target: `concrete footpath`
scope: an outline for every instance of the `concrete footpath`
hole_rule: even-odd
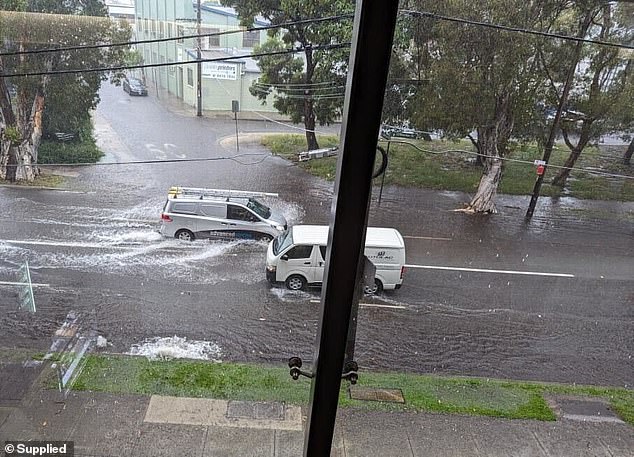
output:
[[[30,396],[19,405],[0,408],[0,445],[6,440],[70,440],[74,442],[76,456],[149,456],[217,456],[221,457],[278,456],[302,456],[306,410],[300,407],[274,403],[76,392],[61,401],[58,392],[44,390]],[[345,457],[388,456],[400,457],[445,456],[547,457],[558,456],[574,457],[587,456],[634,457],[634,427],[617,421],[600,422],[574,420],[561,417],[556,422],[546,422],[410,412],[384,412],[354,409],[340,409],[331,456]]]

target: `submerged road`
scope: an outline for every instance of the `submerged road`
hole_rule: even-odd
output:
[[[74,192],[0,187],[0,347],[30,347],[42,351],[69,311],[79,312],[84,326],[100,333],[112,343],[111,350],[125,352],[149,338],[175,336],[218,344],[222,359],[281,363],[294,354],[311,360],[319,313],[319,289],[295,293],[267,283],[264,276],[265,242],[182,242],[158,236],[158,219],[169,186],[180,185],[278,192],[281,197],[267,202],[284,212],[292,223],[328,224],[333,184],[315,178],[252,143],[241,144],[241,158],[220,141],[234,126],[226,121],[190,118],[168,111],[153,97],[131,99],[119,89],[106,87],[97,114],[97,129],[109,163],[176,158],[210,157],[209,162],[102,165],[74,169],[66,185]],[[386,188],[380,205],[373,201],[369,225],[395,227],[405,236],[408,265],[403,288],[377,297],[364,297],[359,314],[357,358],[363,368],[631,386],[634,325],[634,206],[630,204],[541,199],[535,219],[527,225],[522,218],[527,198],[500,196],[500,214],[485,218],[452,211],[469,198],[458,193]],[[35,316],[17,310],[16,272],[26,259],[30,264],[37,309]],[[242,128],[258,132],[263,124],[251,123]]]

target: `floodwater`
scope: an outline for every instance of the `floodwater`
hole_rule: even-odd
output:
[[[168,187],[176,185],[279,192],[280,197],[266,202],[286,215],[290,223],[329,224],[333,186],[268,153],[255,143],[240,144],[240,154],[258,154],[229,160],[237,154],[215,141],[234,127],[230,123],[215,130],[213,120],[188,120],[162,109],[150,99],[135,100],[120,117],[109,114],[117,105],[117,93],[104,93],[101,131],[115,147],[107,157],[110,162],[129,158],[182,157],[209,157],[218,161],[172,164],[81,167],[67,185],[73,192],[0,188],[0,346],[48,350],[53,336],[70,312],[78,313],[83,332],[93,332],[108,339],[107,351],[142,354],[159,358],[181,357],[283,363],[291,356],[300,356],[308,363],[312,360],[320,310],[320,289],[294,293],[264,280],[266,243],[248,241],[187,243],[161,237],[156,231]],[[442,270],[408,267],[402,289],[376,297],[363,297],[359,312],[356,358],[362,368],[631,386],[634,324],[634,204],[569,200],[541,198],[534,218],[526,223],[523,218],[529,198],[500,196],[496,216],[471,216],[455,211],[470,199],[466,194],[386,187],[379,206],[376,187],[371,205],[369,225],[395,227],[405,236],[408,265],[449,268]],[[37,308],[35,315],[18,309],[17,270],[25,261],[29,263]],[[136,108],[160,122],[161,128],[132,122]],[[543,275],[516,275],[517,270]]]

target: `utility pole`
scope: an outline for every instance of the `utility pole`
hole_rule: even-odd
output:
[[[548,140],[544,148],[543,160],[545,168],[542,173],[538,175],[534,187],[533,192],[525,218],[528,220],[532,218],[536,205],[545,173],[554,145],[557,130],[559,126],[562,113],[569,94],[580,57],[583,44],[583,41],[576,41],[574,58],[568,71],[567,77],[563,89],[562,94],[559,100],[558,107],[550,131]],[[582,39],[586,34],[594,15],[592,10],[588,10],[580,29],[577,38]]]
[[[201,49],[202,45],[201,40],[201,0],[198,0],[197,5],[197,116],[200,117],[202,116],[202,65],[201,58],[202,60]]]

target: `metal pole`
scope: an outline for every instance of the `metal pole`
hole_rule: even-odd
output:
[[[197,5],[197,61],[197,116],[200,117],[202,116],[202,65],[201,58],[202,60],[201,49],[202,44],[201,41],[201,0],[198,0]]]
[[[583,44],[583,41],[577,41],[575,48],[575,57],[570,66],[561,96],[559,100],[558,107],[550,130],[549,137],[545,146],[542,160],[546,163],[543,173],[537,177],[530,202],[525,216],[526,220],[532,218],[536,205],[549,160],[553,149],[557,130],[559,126],[563,108],[567,100],[572,84],[577,65],[579,61]],[[583,38],[587,32],[593,18],[592,9],[587,12],[581,28],[577,36],[579,38]]]
[[[238,127],[237,112],[234,112],[235,125],[236,133],[236,148],[239,153],[239,144]]]
[[[330,456],[335,423],[344,357],[353,304],[364,261],[363,255],[372,183],[373,170],[382,109],[398,7],[398,1],[379,1],[361,0],[356,2],[356,7],[342,128],[342,149],[338,159],[331,219],[326,256],[327,260],[322,291],[321,315],[317,337],[304,452],[304,457],[325,457]]]
[[[378,199],[378,204],[380,207],[385,177],[387,170],[387,169],[383,172],[382,176],[381,181],[380,191]],[[391,141],[388,140],[387,148],[386,153],[388,160],[389,158],[389,153],[390,149]]]

